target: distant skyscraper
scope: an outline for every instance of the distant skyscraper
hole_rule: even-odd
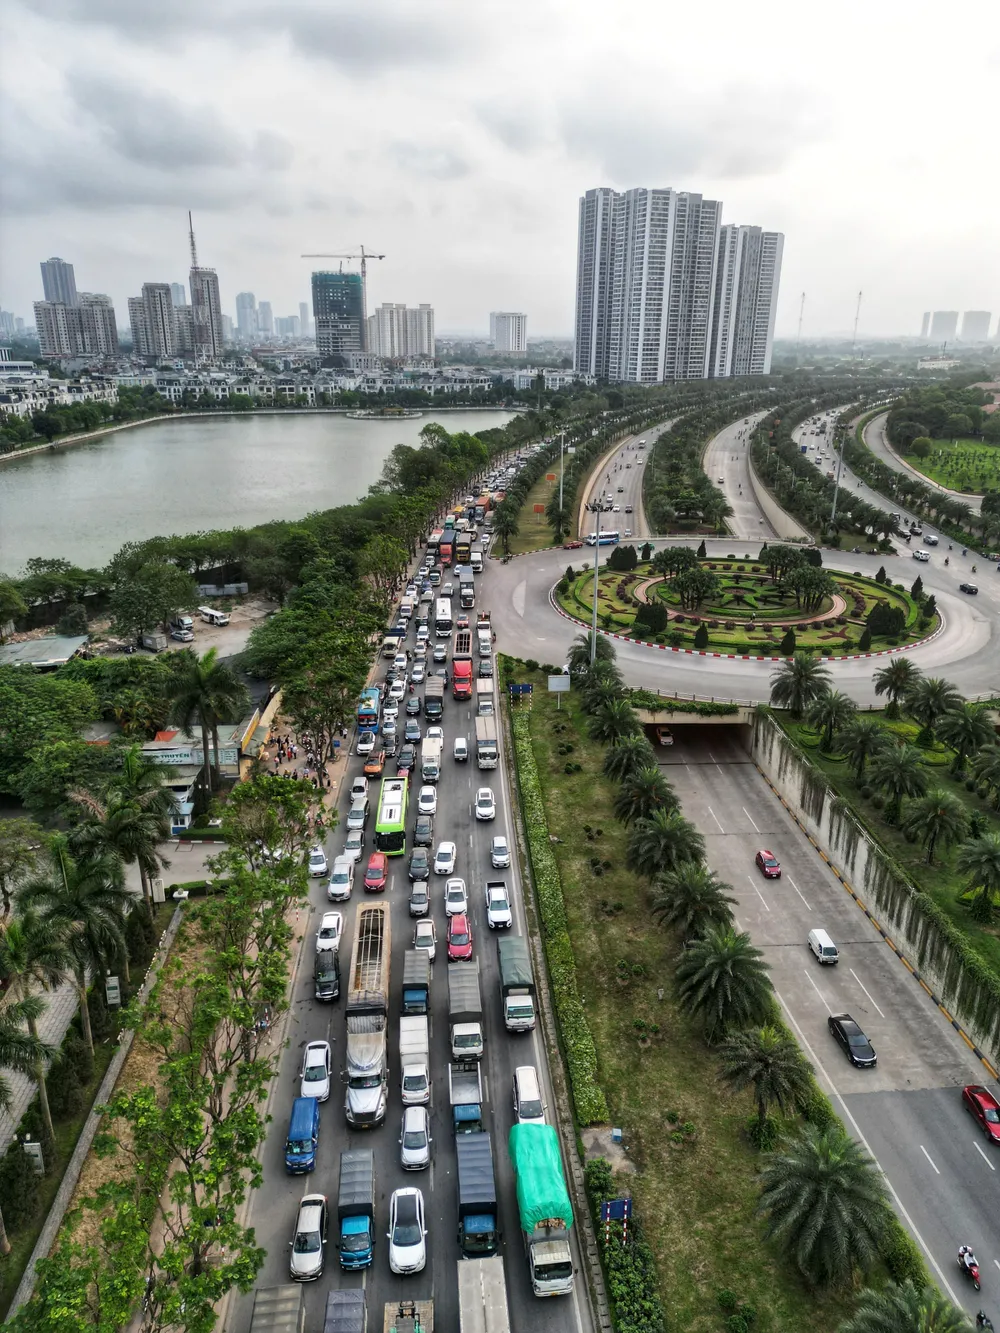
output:
[[[490,316],[491,339],[497,352],[514,355],[525,355],[527,351],[526,324],[527,315],[521,312],[493,311]]]
[[[299,314],[300,334],[304,337],[310,337],[312,332],[309,315],[309,307],[307,302],[299,302]]]
[[[930,334],[931,340],[952,341],[956,337],[958,322],[958,311],[934,311],[932,315]]]
[[[929,311],[923,313],[920,338],[926,340],[929,336],[931,317],[931,312]]]
[[[988,340],[991,321],[991,312],[985,311],[966,311],[963,316],[961,331],[961,340],[965,342],[980,342]]]
[[[119,355],[119,343],[115,313],[111,298],[104,294],[81,292],[78,297],[82,326],[83,342],[86,354],[109,359]]]
[[[609,379],[610,329],[613,284],[615,234],[614,219],[616,195],[609,187],[589,190],[580,201],[579,215],[575,350],[575,369],[602,379]]]
[[[364,298],[361,274],[320,271],[312,273],[312,301],[317,349],[322,355],[347,357],[364,349],[366,331],[364,327]]]
[[[270,337],[274,335],[274,326],[271,302],[261,301],[258,306],[257,311],[257,318],[258,332],[261,336]]]
[[[435,357],[435,323],[433,307],[427,303],[421,303],[418,307],[408,308],[406,317],[407,325],[407,355],[411,357],[418,356]]]
[[[35,323],[42,357],[61,358],[81,356],[85,352],[82,317],[79,308],[60,302],[39,301],[34,303]]]
[[[146,354],[157,359],[173,357],[178,352],[175,317],[169,284],[164,283],[145,283],[142,289],[142,296],[145,326],[145,334],[148,350]]]
[[[187,305],[187,295],[185,287],[182,283],[173,282],[170,285],[172,304],[176,307]]]
[[[145,358],[150,355],[148,334],[146,326],[145,305],[142,296],[128,298],[128,311],[133,345],[132,349],[135,356]]]
[[[44,297],[46,302],[75,306],[77,302],[77,292],[73,265],[56,256],[40,263]]]
[[[712,377],[770,374],[774,323],[784,237],[779,233],[765,232],[759,227],[728,224],[720,228],[709,372]]]
[[[218,278],[215,269],[201,267],[192,267],[189,274],[189,284],[191,295],[191,309],[193,313],[194,351],[197,356],[211,360],[221,356],[223,346],[222,313]]]
[[[298,316],[289,316],[275,318],[275,330],[277,335],[283,337],[298,337],[300,332],[300,322]]]
[[[194,311],[192,306],[186,304],[178,306],[173,306],[174,353],[183,356],[195,356],[199,350],[196,344],[194,318]]]
[[[240,292],[236,296],[237,327],[240,337],[247,341],[252,341],[256,336],[258,329],[258,320],[256,300],[253,292]]]
[[[16,330],[15,317],[12,312],[0,310],[0,336],[9,337],[13,336]]]
[[[224,314],[222,316],[223,340],[226,345],[231,345],[235,342],[233,321],[228,315]]]

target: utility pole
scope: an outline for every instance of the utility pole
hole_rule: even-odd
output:
[[[807,294],[803,291],[801,295],[797,334],[796,359],[796,363],[798,364],[800,357],[801,338],[803,325],[804,309]]]
[[[592,631],[590,651],[590,667],[593,668],[596,658],[598,606],[598,582],[601,527],[601,514],[610,509],[610,505],[604,503],[599,499],[585,504],[586,512],[596,513],[596,527],[592,624]]]
[[[851,353],[852,359],[854,358],[862,299],[863,292],[859,290],[857,300],[856,312],[853,330],[852,344]]]
[[[839,443],[839,448],[838,465],[835,480],[835,486],[830,519],[830,523],[832,528],[835,519],[845,447],[845,438],[843,432],[841,432]]]

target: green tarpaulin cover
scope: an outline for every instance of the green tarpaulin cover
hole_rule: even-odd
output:
[[[559,1218],[570,1228],[573,1222],[572,1208],[563,1175],[556,1129],[550,1125],[515,1124],[510,1131],[509,1150],[516,1175],[517,1194],[522,1230],[532,1232],[542,1221]]]

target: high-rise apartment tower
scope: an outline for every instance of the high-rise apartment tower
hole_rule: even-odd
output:
[[[780,233],[766,232],[759,227],[728,224],[721,228],[712,325],[712,341],[709,373],[713,378],[771,373],[774,324],[784,238]]]
[[[495,311],[490,313],[490,338],[496,352],[512,355],[527,355],[526,313],[520,312]]]
[[[363,350],[365,341],[364,316],[364,296],[361,274],[318,270],[312,274],[312,301],[317,351],[326,356],[348,357]]]
[[[983,342],[988,340],[991,321],[991,312],[985,311],[967,311],[963,314],[960,338],[964,342]]]
[[[77,292],[73,265],[56,256],[40,263],[43,286],[44,301],[52,303],[58,303],[74,307],[77,303]]]

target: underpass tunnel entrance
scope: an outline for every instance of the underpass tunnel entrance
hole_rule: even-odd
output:
[[[695,764],[743,764],[751,762],[753,707],[738,706],[738,712],[720,716],[705,715],[667,710],[654,713],[649,710],[638,710],[644,733],[654,748],[658,764],[667,768]]]

